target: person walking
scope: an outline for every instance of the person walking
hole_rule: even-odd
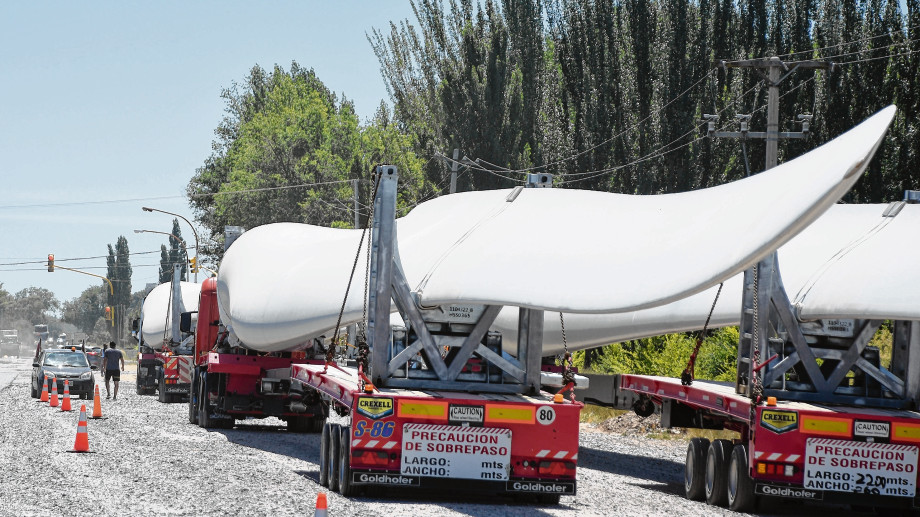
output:
[[[124,360],[123,353],[115,348],[116,344],[113,341],[109,343],[109,348],[104,351],[103,356],[103,366],[107,399],[110,399],[110,393],[109,386],[110,378],[114,383],[114,394],[113,399],[117,399],[120,377],[120,372],[124,367]]]

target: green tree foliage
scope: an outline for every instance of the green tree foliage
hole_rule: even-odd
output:
[[[667,335],[612,344],[602,348],[592,364],[593,369],[601,373],[627,373],[679,377],[686,367],[696,342],[696,336],[685,334],[671,334]],[[737,327],[727,327],[713,331],[705,340],[699,351],[695,365],[695,378],[712,380],[733,381],[736,371],[738,332]]]
[[[104,316],[104,309],[107,300],[108,284],[104,286],[95,286],[85,289],[80,296],[70,301],[65,301],[62,306],[62,321],[72,324],[81,331],[91,335],[98,320]]]
[[[31,325],[38,324],[47,323],[61,307],[60,303],[51,291],[43,288],[29,287],[14,294],[11,302],[8,306],[17,319],[27,320]]]
[[[902,190],[919,188],[917,126],[920,5],[916,0],[901,3],[890,0],[791,0],[736,2],[725,0],[622,0],[601,3],[590,0],[413,0],[416,20],[391,23],[387,31],[375,30],[370,39],[389,90],[397,123],[412,136],[419,156],[434,156],[458,148],[475,163],[460,180],[460,191],[504,187],[523,181],[525,171],[540,170],[558,174],[557,186],[643,194],[674,192],[713,186],[745,176],[745,156],[738,141],[706,139],[700,121],[704,112],[721,114],[720,129],[736,129],[735,114],[752,114],[751,130],[766,128],[766,92],[761,74],[751,70],[718,68],[716,62],[779,56],[788,61],[822,59],[837,63],[832,71],[797,70],[781,83],[780,116],[782,131],[797,131],[796,114],[815,114],[810,140],[781,141],[780,160],[790,159],[838,135],[890,103],[901,107],[883,148],[847,199],[860,202],[880,202],[900,198]],[[763,141],[750,141],[746,152],[752,173],[762,170],[765,155]],[[429,162],[426,173],[433,181],[443,174],[442,161]]]
[[[166,245],[161,245],[161,254],[159,270],[159,283],[171,282],[173,277],[173,270],[175,265],[180,265],[180,280],[184,282],[187,278],[188,261],[187,256],[194,256],[194,252],[187,254],[187,250],[188,244],[182,238],[181,229],[177,218],[174,218],[171,231],[168,239],[170,247],[167,249]]]
[[[119,236],[113,249],[112,244],[108,244],[107,268],[107,277],[111,281],[114,288],[114,295],[109,289],[108,283],[103,284],[106,294],[106,305],[112,307],[114,312],[114,325],[111,329],[113,339],[124,334],[126,327],[126,311],[130,307],[132,287],[131,282],[132,268],[130,262],[130,254],[127,239],[123,236]]]
[[[402,186],[400,202],[403,207],[412,206],[422,197],[431,195],[432,190],[421,177],[422,163],[413,150],[412,141],[394,125],[384,107],[366,127],[362,127],[351,102],[344,98],[340,100],[326,88],[313,71],[301,68],[295,61],[288,72],[277,66],[269,73],[257,66],[252,68],[245,84],[237,84],[223,92],[227,114],[217,129],[213,153],[190,181],[187,191],[198,221],[210,231],[211,242],[222,243],[224,226],[231,225],[249,228],[276,222],[297,222],[328,226],[352,227],[354,219],[352,208],[353,180],[358,180],[362,199],[366,202],[373,165],[384,163],[398,165]],[[223,254],[218,246],[202,251],[214,258]]]

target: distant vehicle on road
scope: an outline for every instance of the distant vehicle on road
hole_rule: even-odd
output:
[[[50,337],[50,333],[47,325],[43,324],[36,324],[33,328],[33,332],[34,340],[33,345],[36,344],[40,339],[43,344],[48,344]]]
[[[101,369],[102,365],[103,357],[103,349],[97,346],[90,347],[86,347],[86,352],[87,358],[91,366],[96,366],[97,369]]]
[[[70,395],[77,395],[82,399],[89,399],[95,385],[93,370],[99,369],[94,365],[90,365],[87,355],[82,350],[50,349],[42,352],[40,357],[33,364],[31,388],[31,394],[33,398],[38,398],[41,392],[44,377],[48,375],[49,381],[57,382],[58,393],[62,395],[66,379],[69,384]],[[51,386],[49,382],[49,391]]]
[[[20,342],[18,334],[18,330],[12,329],[7,329],[5,330],[0,330],[0,355],[19,356],[20,354]]]

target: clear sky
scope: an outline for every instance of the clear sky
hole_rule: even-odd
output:
[[[53,252],[57,264],[105,276],[107,247],[123,235],[128,239],[134,270],[132,291],[158,280],[159,248],[169,237],[155,234],[134,234],[134,228],[170,232],[173,216],[141,211],[143,205],[183,215],[195,223],[183,192],[190,178],[211,152],[213,133],[223,115],[222,89],[244,80],[252,66],[289,68],[292,61],[313,69],[329,89],[352,100],[362,121],[370,118],[382,99],[389,103],[377,60],[366,38],[373,28],[388,29],[390,21],[414,20],[409,1],[187,1],[0,2],[0,283],[10,294],[30,286],[46,288],[65,302],[102,280],[68,271],[46,272],[46,257]],[[190,228],[180,220],[183,238],[194,241]]]

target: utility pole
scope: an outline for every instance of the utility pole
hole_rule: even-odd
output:
[[[802,124],[802,132],[779,132],[779,85],[795,71],[801,69],[820,69],[833,70],[834,64],[830,62],[806,60],[807,61],[785,62],[777,57],[766,59],[760,59],[736,61],[719,61],[714,64],[723,68],[752,68],[762,75],[768,85],[767,132],[750,132],[748,126],[751,115],[737,115],[742,130],[735,132],[715,131],[715,125],[719,119],[718,115],[703,114],[704,120],[708,122],[708,132],[710,137],[741,138],[743,147],[747,138],[761,138],[766,140],[766,149],[765,170],[775,167],[778,161],[778,139],[805,138],[809,135],[809,128],[813,115],[797,115],[797,121]],[[745,161],[747,167],[747,157],[745,148]]]

